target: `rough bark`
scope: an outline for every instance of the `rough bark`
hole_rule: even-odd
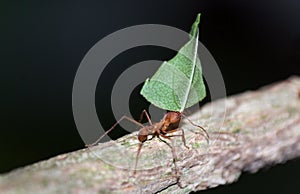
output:
[[[137,173],[134,175],[132,170],[137,148],[136,133],[125,136],[115,141],[100,144],[94,147],[64,154],[11,172],[0,176],[0,193],[130,193],[186,193],[235,182],[243,171],[255,172],[264,167],[281,163],[300,156],[300,77],[293,77],[288,80],[262,88],[257,91],[240,94],[205,105],[199,112],[191,115],[190,119],[206,128],[210,136],[209,145],[200,133],[195,133],[196,129],[187,122],[181,126],[185,129],[187,142],[191,149],[184,148],[180,138],[173,138],[177,157],[177,164],[180,174],[179,185],[177,182],[171,150],[167,145],[155,138],[145,143],[142,150]],[[222,118],[224,111],[221,105],[226,101],[226,117],[222,124]],[[212,106],[215,110],[212,115],[211,110]]]

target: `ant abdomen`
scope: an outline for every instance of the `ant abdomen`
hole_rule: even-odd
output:
[[[144,142],[147,140],[148,132],[148,131],[145,127],[141,129],[140,130],[138,133],[138,139],[140,142]]]

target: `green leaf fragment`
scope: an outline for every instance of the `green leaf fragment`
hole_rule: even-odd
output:
[[[186,108],[190,107],[194,105],[200,101],[206,96],[206,92],[204,82],[202,76],[202,70],[200,60],[197,55],[198,47],[198,26],[200,22],[200,14],[198,14],[190,32],[190,41],[183,46],[179,51],[175,57],[168,61],[163,62],[159,69],[157,71],[152,77],[151,79],[147,79],[141,91],[141,93],[149,102],[158,107],[167,110],[174,111],[178,111],[182,112]]]

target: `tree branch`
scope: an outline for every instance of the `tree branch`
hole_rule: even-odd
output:
[[[185,129],[187,144],[191,149],[184,148],[181,138],[173,137],[177,158],[177,164],[180,174],[179,182],[183,189],[177,185],[171,150],[167,145],[155,138],[144,143],[139,161],[137,174],[133,175],[134,161],[137,149],[137,142],[136,133],[125,136],[115,141],[100,144],[94,147],[64,154],[11,172],[0,176],[0,189],[2,193],[103,193],[107,192],[124,193],[160,193],[188,192],[201,190],[236,181],[243,171],[255,172],[264,167],[281,163],[300,156],[300,99],[299,95],[300,85],[300,77],[293,77],[286,81],[266,87],[254,92],[248,92],[225,99],[222,99],[206,105],[198,112],[189,117],[192,121],[205,127],[210,135],[210,141],[208,145],[203,135],[195,132],[196,128],[187,122],[181,127]],[[221,104],[226,102],[226,116],[222,125],[223,112]],[[211,114],[212,106],[215,111]]]

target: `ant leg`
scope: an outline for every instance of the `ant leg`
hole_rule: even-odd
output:
[[[186,148],[189,149],[189,148],[186,144],[185,134],[183,129],[181,128],[178,129],[181,130],[182,133],[181,134],[183,143]]]
[[[116,127],[121,121],[125,119],[141,127],[145,127],[142,124],[129,117],[125,116],[122,116],[113,126],[98,138],[95,142],[91,144],[87,144],[86,147],[89,147],[94,146],[106,135]]]
[[[152,135],[152,136],[149,140],[149,141],[153,139],[155,136],[156,138],[156,135]]]
[[[146,117],[150,125],[152,125],[152,122],[148,113],[145,109],[144,109],[141,114],[140,117],[139,122],[140,124],[142,120],[144,115],[146,115]]]
[[[183,129],[181,128],[177,128],[169,131],[167,131],[167,133],[171,133],[175,132],[179,130],[181,131],[181,135],[168,135],[168,136],[161,134],[160,135],[165,138],[179,136],[183,137],[182,138],[183,143],[186,148],[189,149],[189,148],[186,144],[185,134]]]
[[[189,122],[191,124],[196,127],[200,128],[204,133],[205,135],[204,136],[208,144],[209,142],[209,136],[206,130],[201,126],[194,123],[184,115],[184,116]]]
[[[143,142],[139,142],[139,144],[137,152],[135,164],[134,170],[134,174],[135,176],[136,172],[138,161],[142,146],[143,146]],[[151,139],[148,140],[152,140],[155,136],[156,135],[152,135]]]
[[[173,158],[173,162],[175,169],[175,174],[177,183],[180,188],[183,188],[180,183],[180,177],[179,172],[176,161],[178,160],[176,155],[175,150],[174,148],[172,139],[167,136],[165,138],[169,139],[171,141],[172,145],[171,145],[167,142],[164,140],[159,137],[161,136],[158,136],[159,140],[163,142],[171,149]]]
[[[136,172],[138,161],[139,156],[143,143],[141,142],[139,142],[139,146],[137,152],[135,164],[134,170],[134,174],[135,176]]]
[[[173,162],[175,167],[176,175],[178,175],[178,170],[176,162],[177,161],[177,157],[175,153],[174,147],[171,145],[166,141],[160,138],[160,136],[158,136],[159,140],[163,142],[171,149],[173,157]],[[173,145],[173,141],[167,136],[166,136],[163,138],[169,139],[172,143]]]

